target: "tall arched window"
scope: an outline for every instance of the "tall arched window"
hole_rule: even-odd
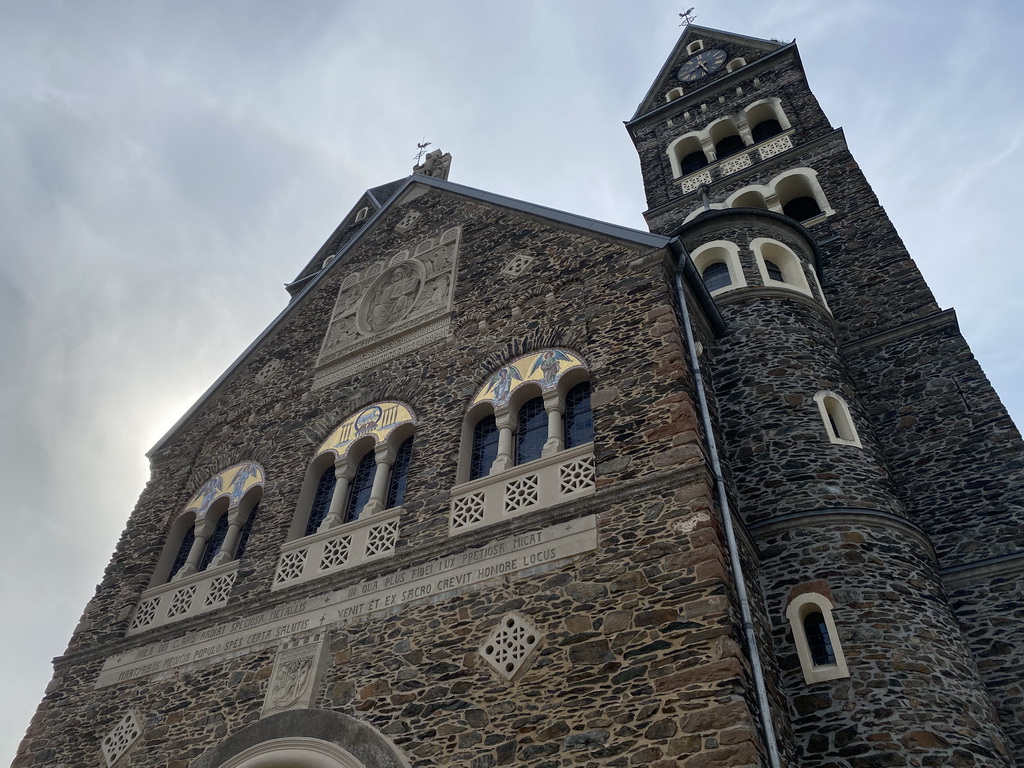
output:
[[[725,137],[715,143],[715,153],[718,160],[722,160],[743,150],[745,145],[741,137],[737,134],[733,134]]]
[[[548,418],[542,397],[535,397],[522,405],[519,410],[516,446],[516,464],[522,464],[540,458],[548,433]]]
[[[803,627],[812,661],[815,666],[835,664],[836,660],[828,627],[823,614],[819,611],[812,611],[803,618]]]
[[[356,466],[355,474],[350,485],[348,505],[344,522],[350,522],[358,519],[370,497],[372,489],[376,465],[374,451],[370,450],[364,455]]]
[[[827,436],[832,443],[862,447],[858,434],[847,403],[841,396],[834,392],[822,391],[815,394],[814,399],[819,408],[819,412],[823,420]]]
[[[591,389],[589,381],[584,381],[571,388],[565,398],[564,438],[565,448],[568,449],[594,441],[594,426],[590,398]]]
[[[772,261],[767,259],[764,260],[765,269],[769,278],[779,282],[786,282],[783,271],[779,265]]]
[[[304,533],[307,536],[316,532],[328,513],[336,484],[335,466],[331,465],[325,469],[318,482]]]
[[[488,414],[475,424],[473,434],[472,453],[470,467],[470,479],[477,479],[487,475],[497,455],[499,434],[494,415]]]
[[[214,529],[207,542],[198,570],[202,571],[207,569],[213,559],[220,551],[229,528],[228,517],[227,511],[218,517]]]
[[[759,143],[768,139],[782,132],[782,127],[779,121],[773,118],[769,118],[758,123],[750,130],[755,143]]]
[[[167,582],[171,581],[178,572],[186,563],[195,539],[195,533],[194,526],[190,526],[185,533],[172,563],[167,578]]]
[[[412,435],[403,441],[398,450],[392,467],[386,504],[386,508],[398,507],[403,503],[411,459],[413,440]]]
[[[689,153],[680,160],[680,174],[685,176],[695,172],[709,164],[706,156],[703,150],[698,150]]]

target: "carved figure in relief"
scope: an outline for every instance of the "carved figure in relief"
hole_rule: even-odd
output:
[[[313,665],[313,657],[306,656],[285,662],[274,683],[274,687],[270,695],[272,704],[279,709],[285,709],[293,705],[298,701],[308,684]]]
[[[444,276],[428,284],[429,293],[425,302],[425,306],[429,308],[440,307],[444,306],[448,299],[450,282],[448,277]]]
[[[404,263],[395,267],[388,278],[377,290],[372,299],[372,306],[368,314],[369,325],[373,331],[383,330],[405,317],[413,307],[420,284],[420,280],[413,270]]]

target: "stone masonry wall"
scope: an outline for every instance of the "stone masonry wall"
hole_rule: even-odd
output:
[[[103,578],[20,750],[15,766],[97,764],[100,740],[130,706],[142,715],[144,735],[122,764],[182,768],[220,740],[259,717],[274,653],[260,650],[96,690],[94,680],[105,657],[351,583],[487,539],[599,512],[597,552],[502,578],[446,598],[412,603],[332,631],[332,664],[321,684],[316,705],[354,715],[402,745],[414,765],[490,766],[555,764],[688,766],[759,765],[761,748],[748,702],[748,669],[737,632],[719,525],[712,503],[682,351],[661,254],[436,190],[398,206],[323,278],[158,454],[148,483]],[[505,521],[468,537],[448,538],[448,508],[465,408],[485,377],[515,354],[557,343],[578,352],[591,368],[599,490],[587,499]],[[292,518],[306,468],[324,437],[351,411],[385,397],[408,402],[419,418],[398,546],[394,556],[272,594],[269,588]],[[314,365],[343,275],[458,224],[463,226],[452,336],[329,387],[311,390]],[[148,587],[171,522],[205,478],[235,461],[260,461],[267,479],[258,519],[227,608],[128,637],[124,634],[140,594]],[[544,636],[533,666],[514,685],[499,679],[475,653],[489,630],[511,608],[535,624]],[[518,279],[499,275],[506,260],[519,252],[536,259]],[[413,231],[397,233],[393,226],[411,208],[421,213]]]

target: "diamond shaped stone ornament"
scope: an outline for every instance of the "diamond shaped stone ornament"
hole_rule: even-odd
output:
[[[129,711],[122,719],[102,740],[101,747],[106,765],[110,768],[139,738],[142,734],[142,729],[135,711]]]
[[[539,645],[541,635],[533,626],[517,613],[511,612],[504,616],[479,649],[480,655],[503,677],[511,681],[523,667]]]

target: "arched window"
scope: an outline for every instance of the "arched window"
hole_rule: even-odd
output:
[[[487,475],[497,456],[499,435],[494,413],[484,416],[475,426],[473,432],[473,439],[470,469],[470,479],[477,479]]]
[[[784,131],[779,121],[773,117],[762,121],[753,126],[751,130],[752,137],[755,143],[759,143],[768,139]]]
[[[535,397],[523,404],[519,409],[516,445],[516,464],[522,464],[540,458],[547,436],[548,418],[542,397]]]
[[[198,570],[203,571],[207,569],[213,559],[220,551],[222,547],[229,528],[228,517],[227,511],[218,517],[213,530],[207,542]]]
[[[354,476],[350,485],[348,503],[344,522],[350,522],[358,519],[370,498],[376,468],[376,464],[374,451],[372,450],[363,455],[356,467]]]
[[[704,283],[709,291],[714,291],[728,286],[732,283],[728,265],[724,262],[714,262],[705,267],[701,274]]]
[[[835,392],[821,391],[815,394],[814,399],[817,404],[830,442],[837,444],[862,447],[861,443],[846,401]]]
[[[680,160],[680,175],[688,175],[708,165],[708,160],[703,150],[698,150],[688,154]]]
[[[799,221],[805,221],[821,214],[822,212],[820,207],[815,199],[809,196],[799,196],[783,204],[783,213],[786,215]]]
[[[780,282],[786,282],[782,269],[774,262],[767,259],[764,262],[766,271],[770,279]]]
[[[239,537],[238,544],[236,550],[236,559],[241,559],[244,554],[256,520],[259,508],[258,502],[252,508],[245,524],[242,528]]]
[[[770,210],[763,194],[756,190],[748,190],[738,195],[729,202],[729,208],[742,207],[755,208],[763,210]]]
[[[715,153],[718,160],[721,160],[737,153],[745,149],[745,145],[741,137],[737,134],[733,134],[725,137],[715,143]]]
[[[835,664],[836,658],[833,649],[828,627],[823,614],[819,611],[812,611],[803,618],[803,628],[812,662],[816,666]]]
[[[386,508],[398,507],[403,503],[411,460],[413,440],[412,435],[403,441],[398,450],[392,467],[386,504]]]
[[[568,449],[594,441],[594,428],[590,397],[591,388],[589,381],[583,381],[571,388],[565,397],[564,440],[565,448]]]
[[[308,536],[316,532],[321,524],[327,516],[336,485],[336,475],[335,468],[332,463],[324,471],[319,478],[309,515],[303,535]]]
[[[195,531],[192,525],[185,532],[171,566],[167,578],[167,582],[171,581],[178,572],[186,563],[195,539]]]
[[[808,590],[793,597],[786,610],[786,616],[789,622],[805,682],[809,684],[829,680],[848,677],[849,673],[833,617],[833,604],[826,594]],[[827,592],[827,585],[823,582],[813,582],[814,588],[822,588]],[[810,585],[804,585],[805,590]]]

